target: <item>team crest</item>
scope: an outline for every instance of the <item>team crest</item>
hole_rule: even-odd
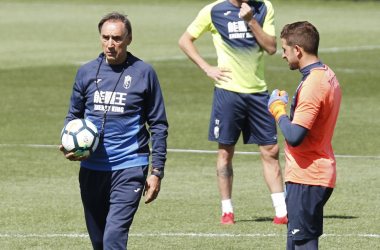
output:
[[[130,88],[131,84],[132,77],[129,75],[125,77],[123,87],[126,89]]]

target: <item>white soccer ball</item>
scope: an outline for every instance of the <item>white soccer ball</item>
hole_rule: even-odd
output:
[[[73,152],[75,157],[80,156],[87,156],[93,153],[96,149],[98,145],[99,141],[99,135],[98,131],[96,127],[93,123],[88,120],[84,119],[76,119],[69,122],[63,129],[61,133],[61,139],[62,145],[66,151],[70,153]]]

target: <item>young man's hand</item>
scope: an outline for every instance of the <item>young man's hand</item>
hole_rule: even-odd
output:
[[[239,13],[242,19],[247,23],[249,23],[253,17],[253,12],[251,7],[246,3],[242,3],[241,8]]]
[[[282,115],[286,115],[286,108],[288,101],[288,93],[285,91],[279,91],[278,89],[274,89],[269,99],[268,104],[268,109],[273,116],[274,116],[277,122]]]
[[[224,68],[220,68],[216,66],[210,66],[202,70],[207,74],[207,76],[214,80],[220,85],[224,84],[223,83],[223,82],[227,82],[232,79],[231,78],[230,73],[231,75],[231,70],[229,69]]]

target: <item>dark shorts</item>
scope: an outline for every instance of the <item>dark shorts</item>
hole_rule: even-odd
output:
[[[287,194],[286,199],[286,203],[288,214],[288,237],[292,237],[294,241],[301,240],[315,239],[319,237],[323,234],[323,208],[333,192],[333,188],[329,188],[320,186],[314,186],[287,182],[286,185]]]
[[[129,229],[132,223],[135,214],[138,208],[141,197],[144,187],[148,171],[148,166],[143,166],[139,167],[135,167],[114,171],[100,171],[92,170],[82,167],[80,168],[79,179],[82,201],[84,209],[86,223],[89,234],[94,250],[103,249],[101,250],[112,249],[126,249],[128,238]]]
[[[246,94],[233,92],[218,88],[215,88],[209,131],[208,140],[230,145],[235,145],[237,142],[241,132],[243,135],[244,144],[272,145],[277,143],[277,131],[275,119],[269,112],[267,106],[269,96],[267,91],[258,93]]]

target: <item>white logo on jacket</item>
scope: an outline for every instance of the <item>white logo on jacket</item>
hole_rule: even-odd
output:
[[[132,77],[129,75],[125,77],[123,86],[126,90],[127,89],[131,86]]]
[[[124,106],[126,105],[127,93],[118,92],[104,91],[95,91],[94,96],[94,110],[106,111],[105,110],[112,112],[123,113],[124,111]]]

